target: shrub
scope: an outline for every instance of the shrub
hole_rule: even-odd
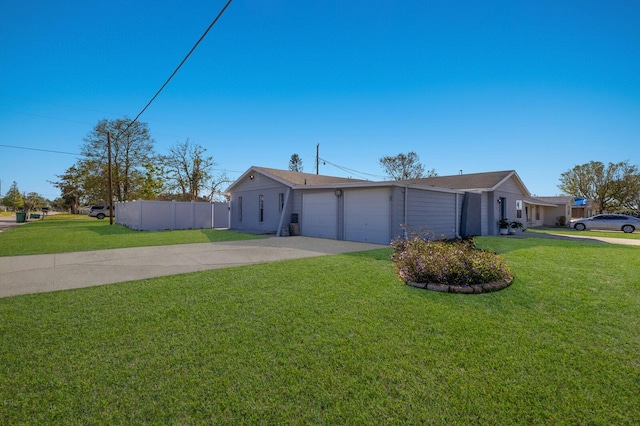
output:
[[[512,279],[511,273],[503,258],[496,254],[476,249],[474,240],[457,240],[453,241],[429,239],[419,234],[413,234],[410,238],[396,239],[391,243],[394,250],[392,258],[394,268],[399,278],[404,282],[429,283],[455,285],[461,286],[487,283]]]
[[[557,221],[556,225],[561,227],[565,227],[567,222],[566,221],[566,217],[564,216],[559,216],[558,218],[557,216]]]

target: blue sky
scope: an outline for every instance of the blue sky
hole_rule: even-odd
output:
[[[425,167],[441,175],[515,169],[533,195],[557,195],[560,173],[590,161],[640,163],[640,1],[600,1],[360,1],[236,0],[161,94],[140,119],[148,123],[159,154],[187,138],[202,145],[229,177],[235,178],[252,165],[286,169],[292,153],[301,155],[305,172],[315,173],[316,144],[320,144],[321,174],[373,179],[384,174],[377,161],[382,157],[415,150]],[[170,2],[33,0],[0,3],[0,176],[3,196],[15,180],[22,192],[37,192],[52,200],[60,193],[48,183],[77,161],[74,155],[40,151],[79,152],[83,139],[101,118],[135,117],[165,81],[224,5],[224,0]],[[359,171],[349,174],[331,164]]]

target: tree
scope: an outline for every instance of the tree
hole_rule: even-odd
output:
[[[113,195],[116,201],[124,201],[139,198],[144,179],[144,164],[151,163],[153,155],[153,146],[155,142],[150,136],[147,124],[142,122],[131,123],[130,119],[122,119],[110,120],[102,119],[85,138],[81,148],[81,152],[85,159],[79,161],[77,168],[86,170],[87,174],[84,181],[83,188],[88,197],[93,201],[103,200],[108,202],[108,168],[107,133],[110,133],[112,158],[112,175]]]
[[[166,180],[164,177],[164,170],[161,164],[146,163],[142,165],[144,169],[143,176],[143,181],[140,193],[142,199],[151,200],[158,198],[163,193],[166,188]]]
[[[211,191],[208,197],[209,201],[221,201],[225,202],[229,200],[228,196],[223,192],[224,185],[227,186],[234,181],[229,178],[225,172],[221,172],[212,180],[211,185]]]
[[[43,197],[39,194],[35,192],[31,192],[23,196],[24,202],[24,206],[25,210],[37,210],[47,205],[48,201]]]
[[[188,139],[182,143],[178,143],[170,148],[168,155],[162,157],[162,162],[167,174],[167,183],[170,190],[177,192],[181,200],[186,201],[197,201],[202,190],[210,187],[211,173],[211,168],[216,164],[211,156],[205,156],[206,149],[198,144],[192,144]]]
[[[11,186],[9,190],[5,195],[5,196],[2,200],[2,204],[10,208],[14,211],[24,208],[24,200],[22,195],[19,190],[16,182],[14,181]]]
[[[303,164],[302,160],[298,154],[294,152],[291,156],[291,157],[289,161],[289,168],[288,168],[290,171],[301,172],[303,171]]]
[[[631,210],[640,211],[640,174],[629,173],[618,183],[619,187],[619,202],[617,208],[620,210]]]
[[[60,180],[56,181],[48,181],[53,185],[59,189],[61,193],[61,199],[58,203],[61,201],[62,205],[65,209],[69,209],[72,214],[78,214],[79,202],[89,203],[85,196],[86,192],[84,188],[88,178],[88,175],[85,170],[81,169],[82,164],[78,164],[70,167],[61,175],[55,175]]]
[[[389,177],[394,180],[403,180],[414,179],[437,176],[435,169],[430,170],[425,173],[425,169],[419,160],[419,156],[414,152],[412,151],[407,154],[401,153],[396,156],[387,156],[380,158],[379,163]]]
[[[574,196],[588,198],[594,200],[601,212],[628,207],[637,200],[640,189],[640,179],[637,166],[631,165],[627,161],[605,165],[601,162],[593,161],[577,166],[561,174],[559,189],[566,193]]]

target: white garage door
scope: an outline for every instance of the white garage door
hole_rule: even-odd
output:
[[[335,239],[337,238],[337,198],[334,192],[323,193],[303,194],[302,201],[301,235],[305,236]]]
[[[390,192],[388,188],[375,188],[377,189],[353,190],[346,190],[344,193],[344,209],[345,213],[344,220],[344,232],[345,240],[351,241],[368,242],[384,244],[390,244]]]

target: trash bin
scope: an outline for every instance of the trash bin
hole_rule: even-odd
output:
[[[16,212],[16,221],[17,223],[21,223],[26,222],[26,217],[27,213],[25,212]]]

